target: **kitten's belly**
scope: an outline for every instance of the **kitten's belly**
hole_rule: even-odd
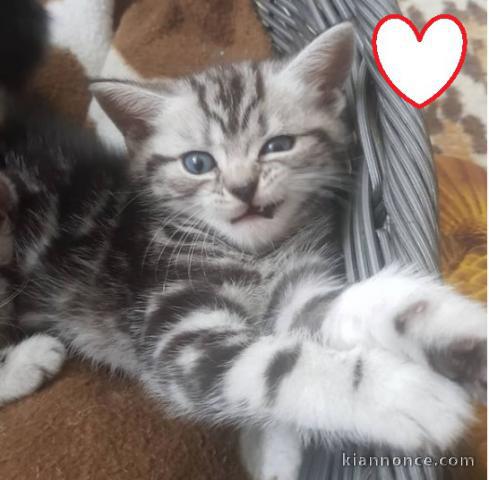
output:
[[[62,275],[54,276],[43,269],[32,272],[31,281],[24,287],[16,299],[16,319],[19,326],[25,331],[47,331],[58,337],[75,352],[86,358],[114,369],[121,369],[130,374],[136,373],[139,364],[135,347],[130,335],[122,327],[120,311],[129,305],[130,298],[124,294],[124,288],[97,288],[94,277],[85,276],[83,280],[73,273],[72,278]],[[114,294],[117,290],[119,295]]]
[[[142,359],[137,345],[140,337],[144,336],[146,317],[151,308],[150,301],[158,302],[167,295],[169,302],[174,289],[181,290],[202,289],[210,295],[222,295],[238,304],[243,305],[249,313],[250,322],[261,315],[267,290],[263,288],[264,271],[252,262],[224,255],[220,258],[195,260],[189,264],[170,263],[158,272],[150,262],[146,262],[144,273],[134,271],[133,263],[142,264],[137,256],[138,252],[122,252],[110,248],[104,251],[93,250],[85,262],[81,262],[80,255],[59,249],[56,256],[44,258],[27,275],[29,282],[16,301],[17,319],[22,328],[37,331],[50,331],[83,356],[114,369],[122,369],[132,374],[137,372]],[[160,324],[171,320],[163,316]],[[94,261],[97,256],[100,262]]]

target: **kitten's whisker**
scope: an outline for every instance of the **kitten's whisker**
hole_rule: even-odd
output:
[[[200,220],[195,218],[199,213],[195,213],[188,219],[190,224],[187,231],[184,235],[182,239],[179,243],[180,246],[177,253],[174,257],[175,264],[178,262],[182,251],[183,247],[186,246],[186,241],[193,232],[191,231],[193,227],[199,224]],[[191,242],[189,246],[189,255],[193,245],[196,243]],[[192,280],[190,274],[190,266],[189,269],[189,280],[192,285]],[[173,256],[172,259],[173,261]]]
[[[29,282],[29,279],[26,279],[22,285],[15,291],[9,294],[0,304],[0,309],[5,307],[9,304],[17,297],[24,292]]]
[[[169,216],[165,221],[162,226],[158,227],[153,237],[149,243],[145,251],[142,262],[141,269],[143,270],[146,259],[150,249],[152,245],[164,230],[165,227],[178,216],[185,212],[192,209],[192,206],[188,206],[184,208]]]
[[[172,250],[167,263],[168,267],[172,264],[175,264],[178,259],[178,255],[175,255],[176,249],[180,247],[179,253],[186,239],[189,233],[188,231],[181,240],[177,241],[176,245],[173,246]],[[180,227],[184,226],[188,223],[192,224],[193,218],[199,213],[194,213],[194,214],[186,218],[185,222],[179,225]],[[170,243],[169,241],[168,243],[163,249],[158,258],[157,266],[158,268],[162,257],[162,255],[166,248]],[[165,274],[165,279],[164,284],[166,284],[168,276],[168,269],[167,267]],[[170,240],[174,237],[178,230],[178,227],[170,238]]]

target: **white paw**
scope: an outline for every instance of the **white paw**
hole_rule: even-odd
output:
[[[0,403],[4,403],[30,394],[37,390],[44,383],[58,373],[62,366],[66,356],[66,352],[62,343],[55,338],[47,335],[34,335],[12,348],[9,352],[0,370]]]
[[[370,419],[373,435],[381,435],[376,439],[405,450],[419,451],[434,448],[444,450],[452,446],[463,434],[473,417],[473,408],[467,394],[460,386],[422,366],[411,362],[400,363],[395,364],[391,362],[388,369],[377,368],[377,380],[383,387],[378,391],[373,391],[362,399],[365,410],[361,413],[366,416],[371,415],[372,407],[377,414]]]
[[[275,425],[260,429],[254,427],[250,427],[242,431],[241,438],[241,453],[244,465],[245,465],[253,480],[297,480],[302,459],[302,445],[300,441],[299,436],[296,432],[288,427]]]
[[[366,281],[352,286],[339,298],[334,307],[335,318],[340,337],[349,344],[358,343],[369,344],[374,347],[380,347],[398,354],[407,356],[422,363],[431,365],[436,371],[463,385],[470,391],[484,391],[486,382],[486,347],[487,331],[486,312],[482,305],[458,294],[452,289],[428,277],[422,277],[390,268],[383,271]]]

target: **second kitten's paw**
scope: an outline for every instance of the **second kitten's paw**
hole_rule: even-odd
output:
[[[1,371],[2,375],[0,393],[0,398],[7,402],[31,394],[60,371],[66,356],[66,352],[62,343],[55,338],[47,335],[34,335],[12,348],[7,357]]]

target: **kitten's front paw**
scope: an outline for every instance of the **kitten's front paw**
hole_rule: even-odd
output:
[[[37,390],[44,383],[58,373],[62,366],[66,356],[66,352],[62,343],[55,338],[47,335],[34,335],[17,345],[9,352],[2,370],[2,379],[0,395],[6,401],[13,400],[30,394]]]
[[[479,304],[460,295],[449,287],[427,282],[415,289],[412,285],[411,293],[407,297],[401,310],[393,317],[393,326],[400,338],[407,340],[406,347],[411,343],[418,348],[436,371],[463,386],[477,398],[485,398],[487,378],[487,325],[485,309]]]
[[[462,385],[471,392],[484,390],[486,382],[486,362],[485,347],[487,335],[486,312],[482,305],[458,294],[452,289],[428,277],[422,277],[390,268],[361,283],[354,285],[343,294],[336,307],[344,320],[340,323],[343,336],[358,343],[368,343],[408,357],[425,365],[430,364],[435,370]]]
[[[385,409],[382,424],[378,426],[379,430],[384,430],[388,443],[405,450],[420,451],[433,448],[444,450],[454,445],[468,427],[473,417],[473,408],[468,396],[461,387],[447,379],[419,365],[412,363],[406,363],[392,371],[392,378],[383,380],[385,386],[378,401]]]
[[[436,371],[456,382],[464,387],[476,401],[486,403],[487,381],[487,342],[479,339],[465,339],[445,346],[431,348],[427,353],[430,364]]]

